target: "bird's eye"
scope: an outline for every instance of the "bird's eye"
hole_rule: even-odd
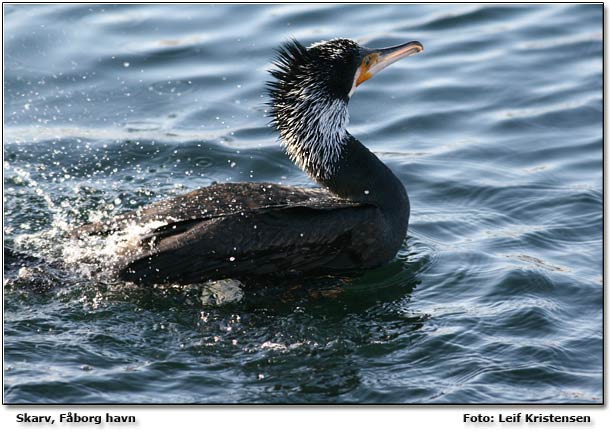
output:
[[[371,61],[370,58],[371,57],[366,57],[364,62],[367,67],[369,66]]]

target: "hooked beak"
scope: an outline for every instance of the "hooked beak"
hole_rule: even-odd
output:
[[[392,47],[380,49],[364,49],[364,56],[361,64],[356,72],[355,85],[358,86],[382,70],[400,59],[422,52],[424,49],[422,44],[417,41],[413,41]]]

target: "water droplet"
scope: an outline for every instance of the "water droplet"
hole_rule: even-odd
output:
[[[130,67],[130,63],[128,62],[123,62],[123,65],[125,68]]]
[[[233,260],[234,262],[236,258],[232,256],[229,258],[229,261],[233,262]]]
[[[369,195],[370,191],[368,190],[364,190],[364,194],[367,195]]]

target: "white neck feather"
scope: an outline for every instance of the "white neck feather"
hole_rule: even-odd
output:
[[[316,91],[305,91],[301,88],[298,100],[298,105],[294,107],[293,114],[298,114],[287,119],[280,129],[280,136],[287,153],[293,162],[315,179],[327,179],[334,173],[346,140],[349,117],[346,101],[326,98]]]

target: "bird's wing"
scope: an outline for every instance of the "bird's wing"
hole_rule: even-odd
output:
[[[141,226],[149,225],[157,227],[167,225],[175,226],[182,223],[187,225],[204,220],[239,212],[248,211],[260,208],[287,206],[304,202],[328,199],[336,199],[323,189],[304,188],[262,183],[226,183],[208,186],[180,196],[158,202],[105,221],[84,225],[72,231],[72,237],[84,237],[90,235],[104,235],[123,230],[132,223]]]
[[[250,277],[266,275],[322,271],[339,272],[361,267],[376,240],[375,233],[382,220],[381,213],[376,207],[346,201],[321,199],[314,203],[271,208],[261,208],[246,212],[206,219],[176,228],[168,227],[157,232],[158,236],[148,236],[139,248],[126,255],[119,268],[119,273],[122,279],[146,284],[177,281],[182,282],[196,282],[211,279]]]

